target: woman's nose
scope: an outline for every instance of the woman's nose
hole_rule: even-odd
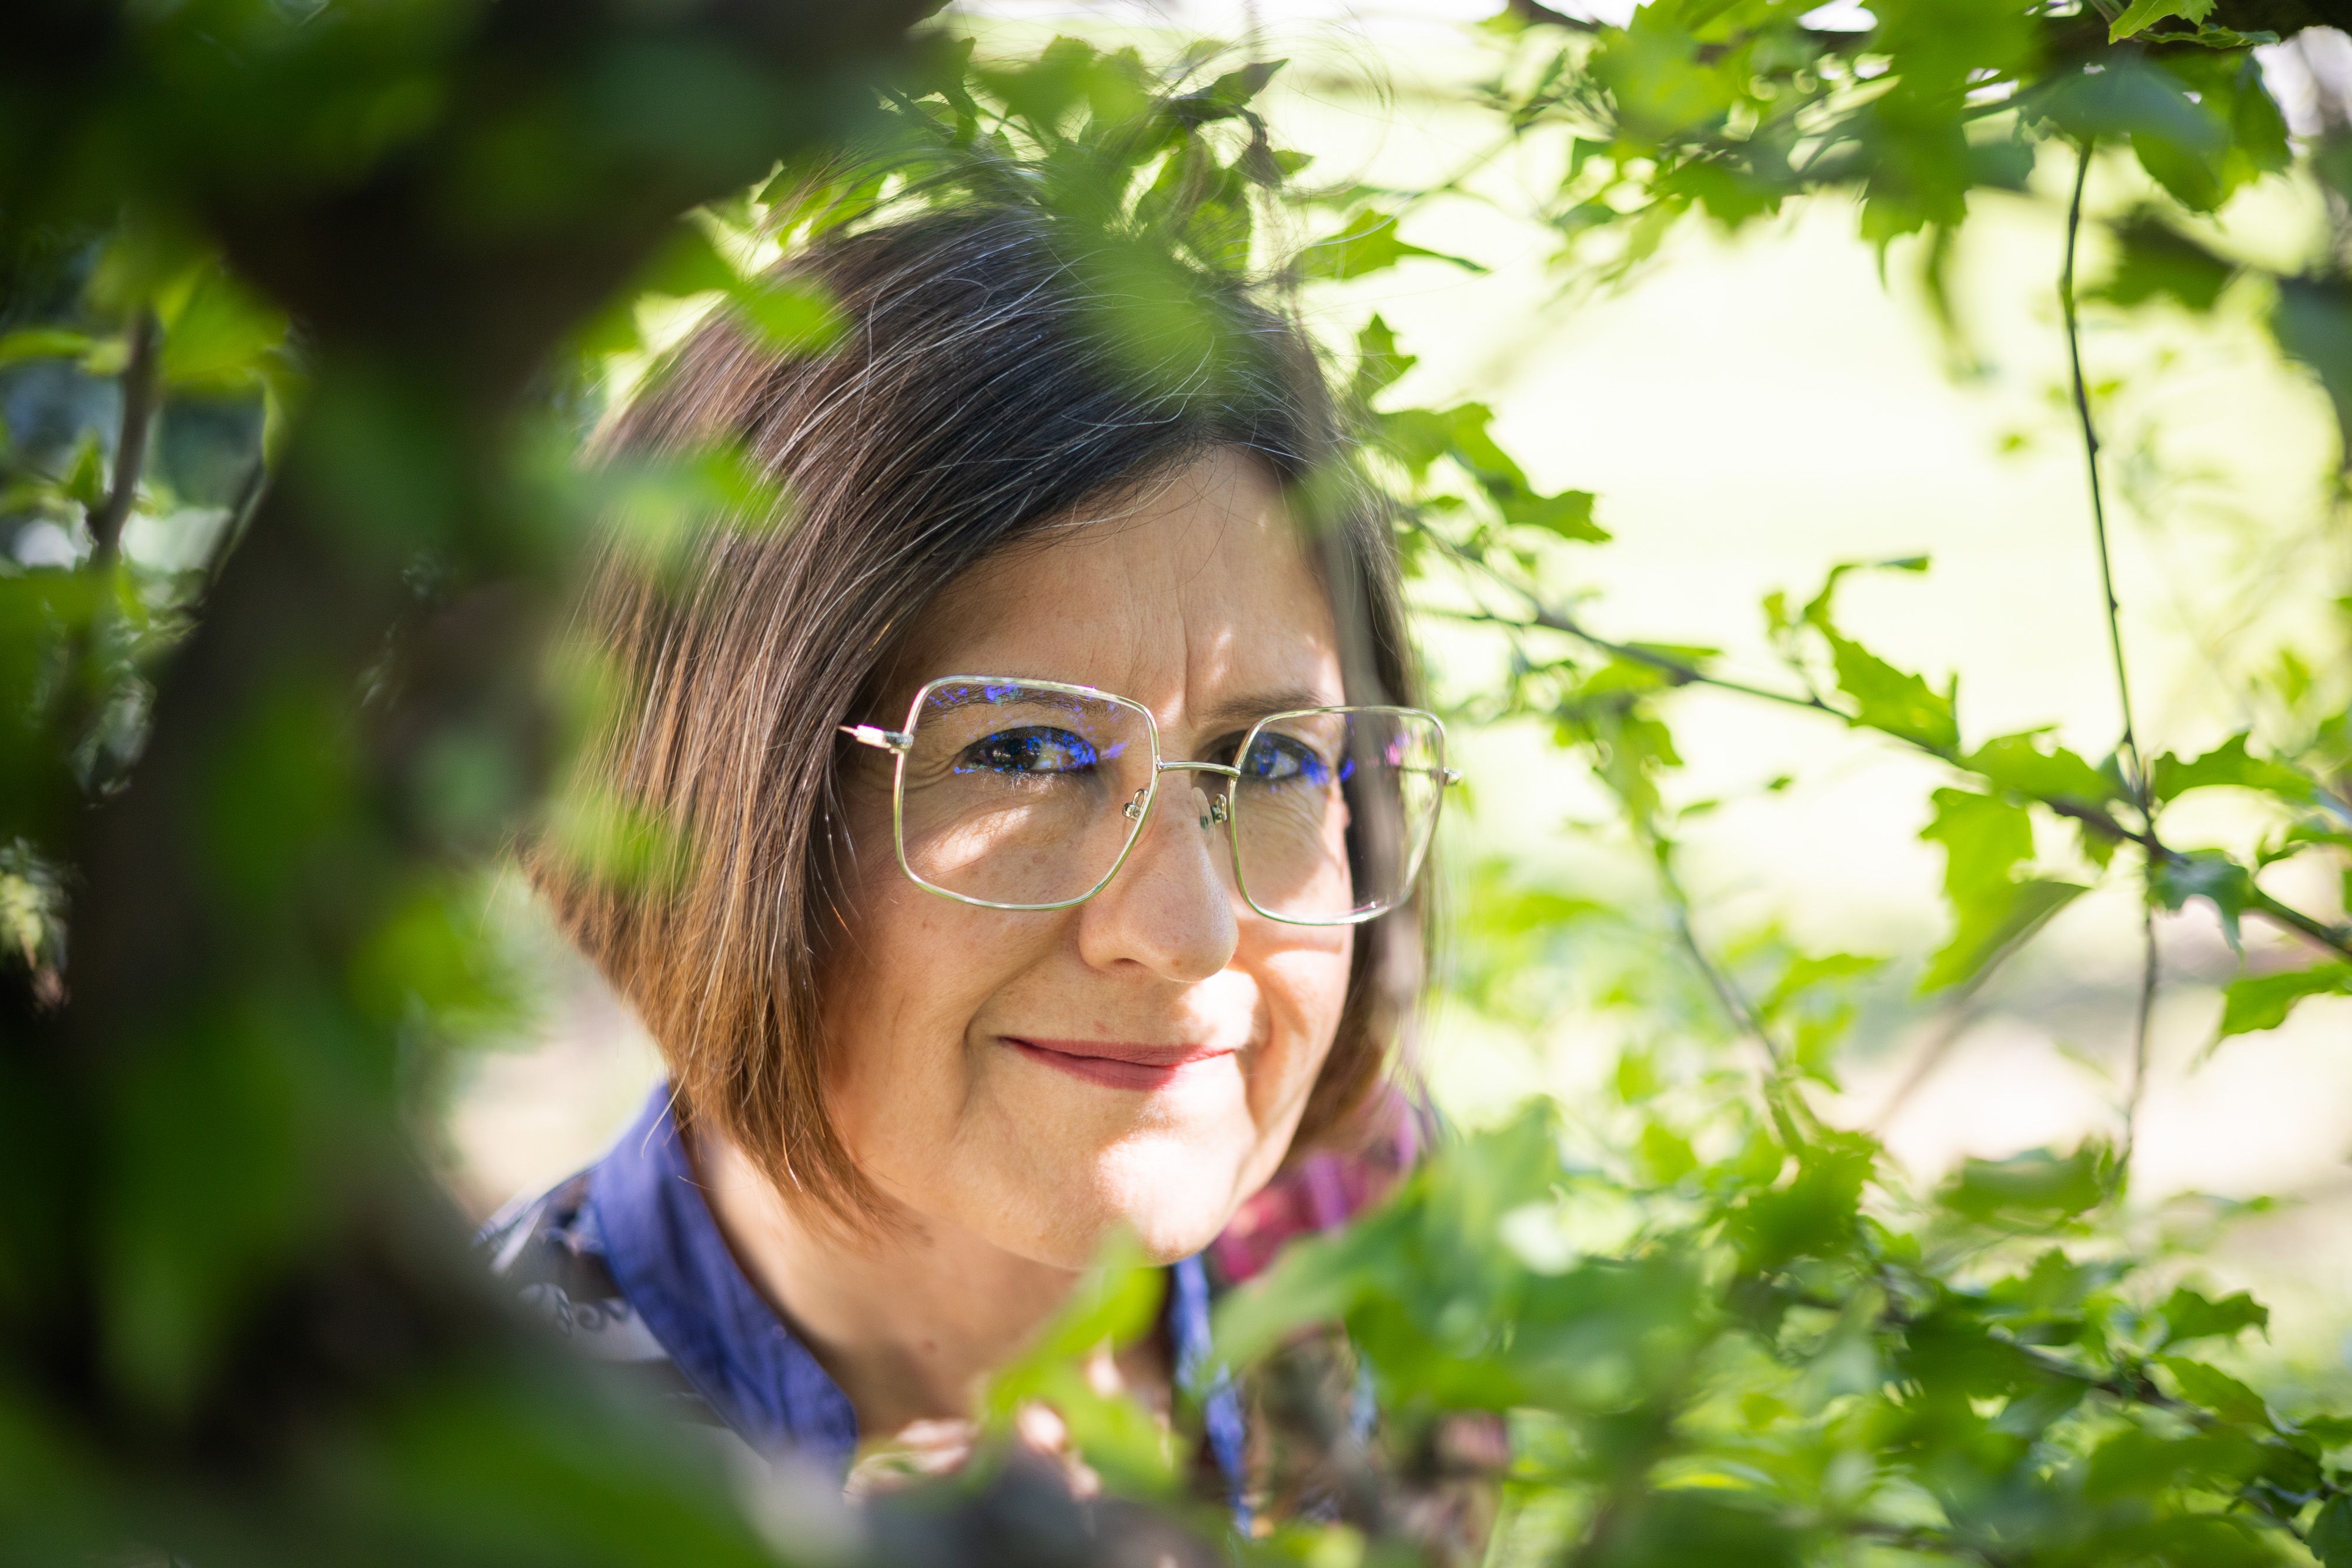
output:
[[[1098,968],[1137,962],[1163,978],[1189,982],[1205,978],[1223,969],[1235,953],[1239,933],[1225,852],[1211,795],[1189,780],[1181,788],[1164,786],[1139,838],[1110,885],[1079,907],[1081,955]]]

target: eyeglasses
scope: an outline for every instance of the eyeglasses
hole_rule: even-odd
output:
[[[1086,686],[980,674],[933,679],[915,695],[903,730],[856,724],[839,727],[853,740],[894,754],[893,828],[899,865],[919,886],[969,904],[1004,910],[1066,909],[1097,894],[1118,871],[1146,826],[1165,773],[1201,774],[1199,825],[1224,830],[1236,889],[1250,910],[1275,920],[1304,925],[1345,925],[1370,920],[1399,905],[1410,893],[1433,840],[1444,789],[1460,777],[1444,767],[1444,727],[1423,709],[1377,706],[1317,707],[1271,714],[1250,727],[1223,760],[1164,760],[1152,715],[1138,702]]]

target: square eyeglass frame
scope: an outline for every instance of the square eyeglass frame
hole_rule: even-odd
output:
[[[1171,772],[1202,772],[1237,781],[1242,776],[1237,767],[1203,761],[1163,759],[1156,722],[1150,709],[1135,700],[1087,685],[1013,676],[952,674],[928,681],[912,698],[904,729],[891,730],[870,725],[840,725],[838,730],[857,743],[893,754],[892,809],[894,846],[900,869],[917,886],[971,906],[1016,912],[1045,912],[1073,907],[1098,894],[1118,874],[1148,825],[1162,775]],[[1066,900],[1033,904],[992,901],[960,893],[926,880],[908,862],[904,826],[904,774],[923,706],[938,689],[954,685],[1003,685],[1103,701],[1140,715],[1151,749],[1152,771],[1140,809],[1123,808],[1132,825],[1119,852],[1105,874],[1084,893]],[[1394,910],[1415,884],[1434,837],[1446,788],[1460,782],[1461,774],[1444,766],[1445,730],[1442,720],[1427,710],[1393,705],[1340,705],[1286,710],[1260,717],[1246,731],[1234,755],[1244,758],[1265,727],[1283,721],[1328,714],[1382,714],[1427,719],[1434,734],[1439,793],[1394,898],[1372,907],[1323,919],[1280,915],[1260,904],[1249,890],[1243,867],[1233,791],[1212,798],[1210,817],[1202,821],[1204,828],[1213,821],[1224,827],[1236,888],[1253,913],[1284,924],[1322,927],[1360,925]]]

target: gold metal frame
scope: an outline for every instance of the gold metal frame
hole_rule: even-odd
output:
[[[837,727],[853,740],[893,754],[892,803],[894,848],[902,873],[924,890],[971,906],[1015,912],[1045,912],[1072,907],[1098,894],[1119,872],[1148,823],[1162,774],[1179,771],[1203,772],[1238,780],[1239,768],[1220,763],[1163,759],[1156,722],[1150,709],[1134,700],[1089,686],[1003,675],[947,675],[928,682],[914,695],[903,729],[892,730],[865,724]],[[1109,703],[1140,715],[1150,747],[1152,771],[1139,805],[1132,800],[1124,810],[1132,826],[1112,865],[1093,886],[1074,898],[1045,904],[1014,904],[981,899],[929,883],[913,870],[907,858],[904,831],[904,774],[916,725],[929,697],[941,686],[992,684],[1016,685]],[[1236,888],[1251,912],[1280,923],[1322,927],[1362,924],[1393,910],[1418,880],[1442,812],[1444,788],[1459,782],[1461,774],[1444,766],[1445,732],[1443,721],[1425,710],[1391,705],[1340,705],[1284,711],[1261,717],[1244,734],[1235,755],[1245,756],[1266,725],[1322,714],[1390,714],[1427,719],[1434,731],[1439,792],[1421,842],[1411,847],[1409,863],[1396,897],[1377,906],[1330,918],[1313,919],[1280,915],[1259,904],[1248,889],[1238,842],[1238,802],[1231,790],[1212,800],[1211,814],[1200,820],[1202,829],[1223,825]]]

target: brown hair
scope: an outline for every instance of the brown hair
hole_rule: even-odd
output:
[[[992,551],[1068,525],[1083,504],[1138,486],[1221,445],[1253,453],[1281,483],[1334,595],[1351,701],[1412,701],[1419,685],[1404,628],[1391,517],[1350,463],[1352,449],[1311,342],[1295,320],[1229,279],[1183,273],[1183,317],[1138,327],[1117,254],[1030,210],[979,207],[908,218],[815,242],[783,267],[829,291],[846,329],[824,352],[786,352],[726,313],[699,328],[599,438],[604,459],[661,458],[731,446],[789,498],[783,518],[729,518],[698,528],[655,570],[636,550],[608,549],[583,602],[582,632],[617,673],[622,692],[581,758],[583,785],[668,826],[677,851],[660,876],[635,883],[593,870],[542,841],[528,856],[533,878],[570,936],[637,1010],[667,1060],[680,1115],[714,1125],[775,1178],[852,1226],[878,1217],[877,1198],[827,1116],[822,1087],[818,976],[839,930],[841,722],[861,720],[904,633],[940,589]],[[1339,1137],[1371,1094],[1420,983],[1420,900],[1361,930],[1340,1029],[1294,1145]]]

